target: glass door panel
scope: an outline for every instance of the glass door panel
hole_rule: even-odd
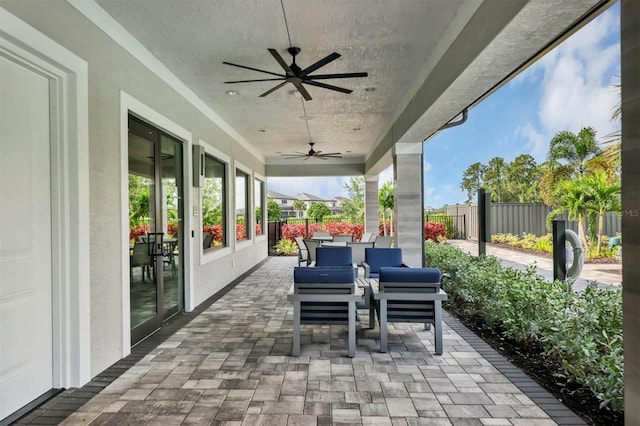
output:
[[[155,231],[155,172],[154,167],[155,143],[130,132],[129,139],[129,208],[130,242],[130,313],[131,327],[134,328],[156,317],[158,312],[156,278],[154,260],[151,255],[153,242],[148,237],[149,233]]]
[[[180,237],[182,233],[182,224],[181,195],[180,188],[182,188],[182,145],[174,139],[160,135],[162,156],[161,166],[163,201],[163,215],[165,234],[162,273],[163,277],[164,309],[164,317],[166,318],[178,312],[182,302],[182,254]]]

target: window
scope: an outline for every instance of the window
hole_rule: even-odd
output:
[[[225,205],[226,193],[226,184],[225,180],[226,172],[226,164],[223,162],[207,154],[205,157],[205,178],[204,185],[202,189],[202,232],[203,250],[211,250],[227,246],[226,229],[226,209]]]
[[[263,235],[264,216],[263,215],[265,210],[264,199],[263,195],[264,191],[265,183],[259,179],[254,179],[254,188],[255,226],[255,236]]]
[[[281,203],[282,205],[286,205],[287,204],[287,200],[283,199],[282,198]]]
[[[237,241],[250,239],[250,230],[246,225],[251,223],[249,211],[250,206],[249,199],[249,178],[248,174],[236,168],[236,202],[235,209],[236,231],[236,239]]]

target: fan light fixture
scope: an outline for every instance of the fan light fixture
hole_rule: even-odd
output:
[[[292,45],[286,14],[284,9],[283,0],[281,0],[281,5],[290,48],[286,49],[293,59],[292,63],[288,65],[277,50],[273,48],[267,49],[285,72],[282,74],[224,61],[223,64],[259,72],[277,77],[278,78],[270,78],[246,80],[226,81],[224,83],[229,84],[255,82],[280,81],[282,82],[263,93],[258,97],[264,97],[283,87],[288,83],[293,84],[302,97],[307,101],[312,100],[311,96],[303,85],[304,84],[349,94],[352,90],[324,83],[316,80],[368,77],[368,72],[343,73],[312,75],[318,69],[341,57],[340,53],[334,52],[303,69],[296,64],[296,56],[300,53],[301,49]]]
[[[322,151],[315,151],[314,148],[315,143],[311,139],[310,130],[308,120],[305,120],[308,135],[309,139],[310,150],[306,153],[302,152],[295,152],[291,154],[281,154],[285,159],[304,158],[304,162],[310,158],[313,158],[325,160],[329,158],[342,158],[341,152],[326,153],[322,153]],[[304,100],[301,99],[304,115],[300,118],[304,117],[308,117],[306,111]]]

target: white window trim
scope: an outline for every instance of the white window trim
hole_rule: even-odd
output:
[[[268,228],[267,211],[267,199],[266,190],[267,184],[266,179],[263,175],[254,172],[253,177],[254,181],[253,190],[255,190],[255,179],[260,180],[263,184],[263,188],[262,199],[264,206],[261,206],[262,214],[262,236],[254,235],[254,239],[256,243],[267,239]],[[255,192],[252,199],[254,204],[255,204]],[[254,205],[253,207],[253,211],[255,215],[256,206]],[[256,222],[256,218],[253,218],[254,225]]]
[[[234,183],[231,178],[231,158],[227,155],[201,139],[200,138],[199,144],[204,147],[205,153],[214,157],[225,164],[225,180],[227,184],[225,195],[226,214],[225,231],[227,238],[227,246],[218,249],[205,252],[202,248],[201,244],[199,245],[200,261],[200,265],[206,264],[232,254],[231,230],[234,229],[233,236],[235,239],[235,228],[230,226],[230,217],[232,204],[230,195],[233,191]],[[195,232],[202,234],[202,199],[201,191],[196,188],[197,200],[199,208],[199,219],[197,220],[198,228]]]
[[[0,7],[0,51],[18,61],[27,64],[37,72],[49,79],[52,109],[51,155],[52,223],[52,289],[53,387],[58,388],[80,387],[91,379],[91,343],[89,229],[89,146],[88,113],[88,66],[87,62],[4,9]]]
[[[236,240],[235,214],[236,208],[235,203],[236,199],[235,186],[236,170],[239,170],[247,175],[248,179],[252,179],[252,170],[237,160],[234,163],[234,171],[233,175],[234,179],[233,204],[233,233],[235,245],[235,252],[254,245],[255,233],[253,230],[247,229],[248,233],[250,230],[250,238],[240,241]],[[253,186],[249,182],[246,189],[248,191],[246,203],[248,204],[245,209],[245,222],[247,216],[252,217],[251,213],[255,207],[254,208],[253,193]]]

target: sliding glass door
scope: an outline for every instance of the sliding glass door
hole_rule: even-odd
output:
[[[132,344],[136,343],[162,326],[163,321],[180,311],[183,306],[183,247],[182,164],[183,146],[181,142],[137,118],[129,116],[129,213],[130,263],[129,267],[130,285],[130,311]]]

